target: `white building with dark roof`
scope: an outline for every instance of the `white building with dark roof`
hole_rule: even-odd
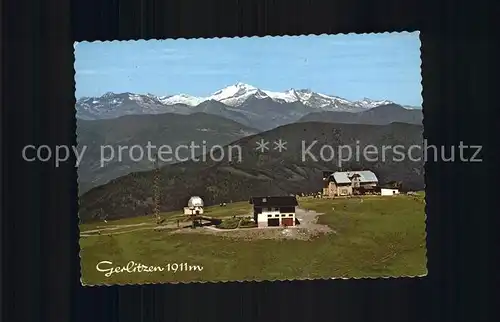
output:
[[[266,197],[252,197],[249,202],[253,205],[254,215],[254,220],[258,227],[287,226],[285,227],[295,226],[297,222],[295,215],[298,204],[296,197],[292,196],[268,196]]]
[[[324,186],[323,191],[323,195],[329,197],[344,196],[353,195],[355,191],[372,191],[378,184],[378,178],[372,171],[364,170],[362,171],[329,172],[325,171],[323,175]]]

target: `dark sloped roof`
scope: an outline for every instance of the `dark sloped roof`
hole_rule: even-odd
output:
[[[389,185],[379,185],[378,188],[381,189],[400,190],[398,189],[400,188],[396,187]]]
[[[292,196],[268,196],[264,197],[252,197],[250,200],[250,204],[252,204],[257,207],[280,207],[293,206],[297,206],[298,204],[296,197]]]
[[[344,184],[345,183],[351,183],[352,181],[352,175],[356,175],[361,183],[370,182],[378,182],[378,180],[376,176],[372,171],[364,170],[362,171],[358,171],[340,172],[336,172],[332,174],[333,177],[335,182],[338,183]]]

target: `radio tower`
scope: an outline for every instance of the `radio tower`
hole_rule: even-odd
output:
[[[158,156],[159,155],[155,154],[154,159],[154,163],[153,184],[153,197],[154,207],[153,214],[155,217],[157,225],[161,223],[160,210],[160,194],[161,196],[160,187],[160,170],[158,162]]]

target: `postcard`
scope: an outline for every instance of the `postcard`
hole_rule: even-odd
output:
[[[75,65],[78,172],[81,281],[84,286],[108,285],[239,281],[270,281],[349,278],[417,277],[427,275],[424,165],[428,148],[423,135],[422,88],[419,32],[202,39],[177,39],[75,43]]]

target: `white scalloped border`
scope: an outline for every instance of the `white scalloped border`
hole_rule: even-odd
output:
[[[146,285],[166,285],[189,284],[250,283],[277,282],[312,281],[354,280],[400,279],[417,278],[428,277],[428,258],[427,254],[428,250],[427,219],[427,193],[425,199],[424,211],[425,215],[425,237],[426,243],[425,247],[426,273],[419,275],[412,275],[365,277],[341,277],[319,278],[278,279],[267,280],[265,279],[243,280],[202,281],[148,282],[139,284],[137,283],[127,283],[115,284],[111,283],[91,284],[86,284],[83,279],[82,275],[81,260],[80,235],[79,225],[80,221],[79,212],[77,212],[78,220],[78,228],[77,226],[78,237],[79,278],[82,286],[87,287],[129,286]],[[174,38],[166,38],[164,39],[158,38],[120,40],[104,40],[87,41],[89,40],[75,42],[73,46],[75,51],[76,46],[81,43],[103,43],[126,42],[140,42],[170,40],[203,40],[222,39],[269,38],[285,37],[292,38],[322,36],[335,36],[385,34],[418,34],[420,43],[420,62],[421,88],[421,96],[424,97],[424,91],[422,69],[423,65],[422,56],[422,45],[421,32],[417,30],[410,31],[406,30],[394,31],[358,33],[354,32],[346,33],[337,33],[333,34],[325,33],[317,33],[294,35],[239,36],[231,37],[200,37],[186,38],[182,37]],[[425,100],[422,100],[423,126],[423,139],[425,139]],[[76,142],[78,143],[76,116],[76,111],[75,111],[74,126],[75,130]],[[73,68],[74,77],[76,76],[75,65],[75,55],[74,53]],[[80,206],[80,200],[77,192],[77,196],[78,210]],[[79,178],[77,171],[77,190],[78,192]],[[424,181],[426,176],[425,172],[426,164],[424,164]],[[76,80],[74,80],[74,89],[76,92]],[[74,104],[77,104],[75,98]]]

